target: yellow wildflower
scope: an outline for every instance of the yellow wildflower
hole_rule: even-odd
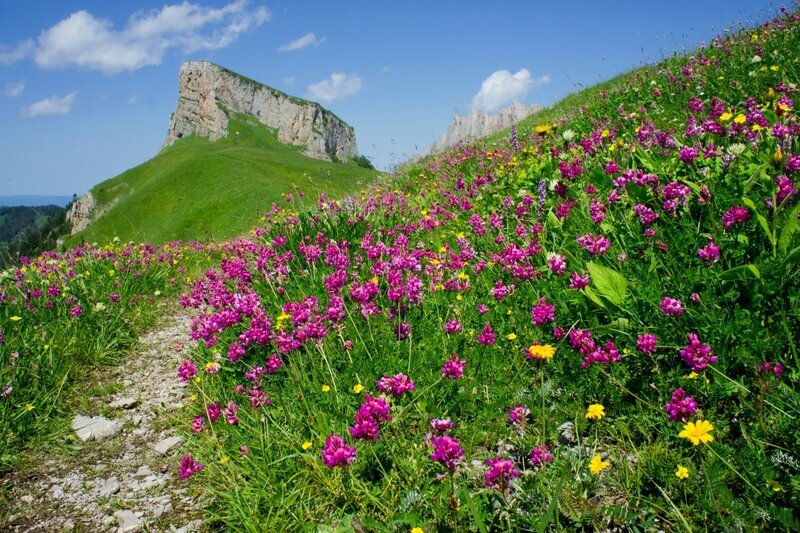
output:
[[[682,480],[688,478],[689,476],[689,472],[687,468],[683,466],[679,465],[675,473],[675,476]]]
[[[591,404],[588,408],[585,417],[586,419],[595,420],[601,420],[605,415],[604,406],[601,404]]]
[[[330,390],[330,386],[326,384],[325,384],[321,387],[321,391],[324,393],[328,393]]]
[[[775,71],[779,70],[779,66],[775,65],[772,65],[770,68],[770,70]]]
[[[744,124],[746,121],[746,117],[745,115],[740,113],[735,117],[733,121],[738,124]]]
[[[555,352],[555,348],[550,345],[532,345],[527,349],[527,354],[530,359],[545,360],[551,360]]]
[[[220,464],[225,464],[229,461],[229,457],[227,455],[220,457]]]
[[[309,441],[304,441],[301,446],[304,451],[309,449],[312,447],[312,443]]]
[[[607,129],[603,129],[601,133],[601,137],[603,138],[607,138],[610,134],[609,130]]]
[[[359,394],[364,390],[364,386],[361,384],[359,383],[355,385],[354,384],[353,391],[355,394]]]
[[[424,533],[424,531],[422,528],[418,527],[415,527],[411,529],[411,533]]]
[[[725,112],[719,117],[719,121],[722,122],[726,122],[732,119],[733,118],[733,114],[729,112]]]
[[[509,333],[506,337],[507,339],[512,341],[516,339],[517,337],[518,336],[514,333]]]
[[[19,316],[13,315],[15,316],[10,317],[10,319],[12,322],[16,322],[21,320],[22,318]]]
[[[25,406],[25,410],[27,411],[31,411],[35,408],[33,404],[29,403],[28,402]]]
[[[679,437],[689,439],[693,445],[698,445],[701,443],[708,443],[713,441],[714,439],[710,433],[714,428],[710,422],[704,420],[700,420],[696,422],[689,422],[684,425],[684,429],[679,433]]]
[[[590,471],[594,474],[598,474],[602,471],[610,466],[610,462],[603,461],[601,455],[597,454],[591,459],[589,466]]]

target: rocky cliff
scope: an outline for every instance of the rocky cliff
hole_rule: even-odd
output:
[[[542,106],[534,104],[527,106],[516,102],[493,115],[489,115],[483,112],[476,110],[466,117],[456,115],[444,136],[434,143],[429,149],[429,153],[435,153],[440,152],[460,142],[475,140],[486,136],[511,126],[528,116],[542,109]]]
[[[91,223],[95,208],[95,200],[91,192],[87,192],[74,201],[66,213],[66,219],[71,223],[71,234],[74,234],[86,228]]]
[[[284,143],[305,146],[305,154],[316,159],[345,161],[358,154],[353,128],[333,114],[316,103],[293,97],[209,62],[187,62],[182,65],[179,75],[179,98],[176,111],[172,115],[164,146],[169,146],[181,137],[193,134],[206,137],[214,141],[227,135],[228,117],[226,112],[241,113],[253,116],[266,126],[276,131],[278,139]]]

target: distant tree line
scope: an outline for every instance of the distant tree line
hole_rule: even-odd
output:
[[[19,264],[19,256],[37,256],[43,252],[56,248],[59,237],[70,232],[70,225],[66,218],[66,209],[56,206],[44,206],[36,207],[19,206],[15,207],[0,207],[0,270]]]

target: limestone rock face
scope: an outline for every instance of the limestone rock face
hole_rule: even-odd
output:
[[[534,104],[527,106],[516,101],[493,116],[478,110],[473,111],[469,116],[455,116],[445,135],[432,145],[429,152],[434,153],[440,152],[460,142],[472,141],[486,136],[511,126],[528,116],[542,109],[542,106]]]
[[[316,103],[296,98],[242,76],[209,62],[193,61],[182,64],[179,76],[179,98],[176,111],[172,114],[164,146],[169,146],[179,138],[193,134],[208,137],[212,142],[228,135],[228,117],[225,111],[250,115],[269,128],[276,130],[278,139],[284,143],[305,146],[305,154],[316,159],[329,160],[337,159],[344,161],[358,154],[353,128],[333,114]]]
[[[87,192],[81,196],[71,205],[66,214],[66,219],[71,223],[71,234],[74,234],[84,229],[90,224],[95,206],[95,200],[91,192]]]

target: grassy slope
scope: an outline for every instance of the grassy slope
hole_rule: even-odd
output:
[[[303,191],[308,194],[306,201],[315,201],[319,192],[334,196],[355,190],[369,182],[376,176],[376,172],[348,164],[339,164],[311,159],[300,152],[301,148],[280,143],[272,132],[244,116],[231,119],[229,131],[239,133],[213,143],[204,138],[191,137],[180,140],[150,160],[94,187],[92,191],[100,207],[115,203],[87,229],[71,238],[68,243],[101,241],[119,237],[124,240],[148,241],[156,243],[179,239],[228,238],[244,232],[251,226],[252,220],[267,210],[284,192]]]

